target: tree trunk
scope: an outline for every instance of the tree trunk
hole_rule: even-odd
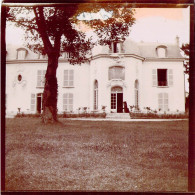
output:
[[[45,84],[44,88],[42,104],[43,106],[42,121],[45,123],[53,122],[57,121],[57,101],[58,87],[57,83],[56,72],[58,65],[58,55],[54,53],[53,53],[49,55],[48,56],[48,65],[45,77]]]

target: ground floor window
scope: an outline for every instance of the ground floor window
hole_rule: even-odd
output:
[[[31,106],[30,110],[34,112],[36,111],[37,113],[41,113],[42,109],[42,105],[43,93],[38,93],[36,94],[31,94]]]
[[[67,93],[63,94],[63,111],[73,111],[73,94],[71,93]]]
[[[94,110],[97,110],[98,108],[98,81],[96,80],[94,84]]]
[[[138,80],[135,80],[135,108],[138,109],[139,107],[139,85]]]
[[[159,93],[158,96],[159,111],[168,111],[168,93]]]

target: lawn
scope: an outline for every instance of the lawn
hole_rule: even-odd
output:
[[[187,191],[188,145],[188,121],[144,122],[81,121],[73,121],[66,119],[60,119],[61,123],[53,125],[42,125],[39,118],[19,118],[15,119],[6,119],[6,191],[37,190],[88,191],[165,191]]]

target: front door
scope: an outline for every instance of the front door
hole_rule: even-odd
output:
[[[123,93],[117,93],[117,113],[122,113],[123,111]]]
[[[123,111],[123,91],[122,87],[116,86],[114,87],[112,87],[111,90],[111,111],[113,112],[122,113]]]

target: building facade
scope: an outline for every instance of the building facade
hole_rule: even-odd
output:
[[[58,86],[58,113],[69,112],[77,113],[84,109],[88,111],[94,111],[101,112],[104,107],[106,112],[124,112],[124,101],[128,108],[132,106],[136,109],[143,110],[147,107],[158,112],[185,112],[185,106],[184,70],[183,65],[184,59],[180,53],[178,39],[174,44],[148,43],[137,43],[129,39],[124,42],[114,42],[110,46],[96,46],[92,51],[92,57],[90,62],[80,65],[72,65],[68,62],[69,54],[65,52],[59,59],[59,65],[57,70]],[[47,66],[47,57],[36,54],[23,47],[17,48],[11,46],[7,46],[6,77],[6,113],[15,114],[19,111],[25,113],[40,113],[42,109],[42,97],[44,86],[44,78]]]

